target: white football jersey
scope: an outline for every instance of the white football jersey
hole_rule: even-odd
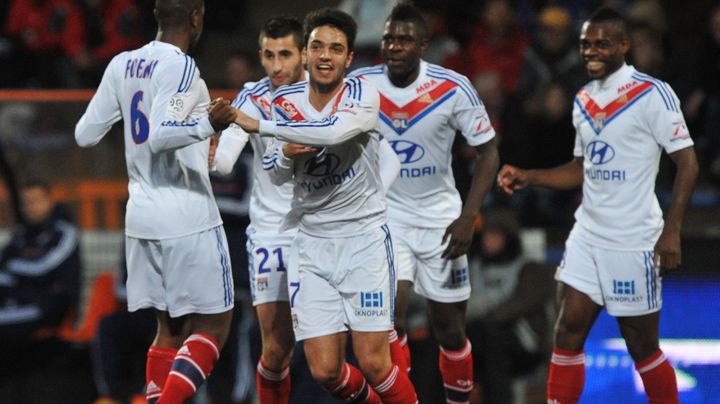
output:
[[[663,224],[662,212],[654,191],[662,149],[670,153],[693,145],[676,95],[666,83],[635,70],[632,66],[625,65],[602,81],[594,80],[579,91],[575,99],[573,122],[576,129],[575,156],[584,157],[583,201],[575,214],[577,222],[571,234],[580,237],[597,246],[620,250],[652,250],[662,230]]]
[[[253,164],[253,184],[250,202],[250,218],[252,228],[259,234],[278,234],[283,219],[289,214],[292,199],[293,187],[291,183],[287,183],[277,186],[272,183],[267,171],[263,170],[263,156],[270,143],[274,143],[272,138],[263,137],[256,133],[243,133],[247,137],[254,151]],[[269,78],[266,77],[257,82],[246,83],[243,88],[232,103],[234,107],[239,109],[252,118],[259,120],[271,120],[271,106],[273,94]],[[223,146],[223,138],[227,134],[223,133],[218,146],[219,151]],[[243,131],[237,127],[237,131]]]
[[[101,140],[115,122],[124,119],[125,155],[129,181],[129,196],[126,215],[126,235],[143,239],[164,239],[184,236],[220,225],[221,221],[211,188],[208,171],[209,138],[214,132],[206,111],[210,98],[205,82],[201,79],[194,60],[174,45],[158,41],[153,41],[136,50],[121,53],[114,57],[106,69],[101,82],[85,113],[76,126],[75,135],[77,143],[84,147],[93,146]]]
[[[475,90],[465,77],[448,69],[421,61],[419,75],[415,82],[404,88],[398,88],[390,82],[385,65],[380,65],[356,70],[350,75],[360,77],[372,83],[380,94],[380,120],[377,128],[392,146],[402,163],[399,176],[388,192],[388,217],[391,222],[416,227],[445,228],[461,214],[462,201],[456,188],[451,166],[453,142],[457,131],[461,132],[470,146],[478,146],[491,140],[495,135],[486,111]]]
[[[300,230],[318,237],[345,237],[354,236],[385,224],[385,206],[381,181],[379,174],[378,151],[380,135],[375,128],[378,119],[379,97],[374,87],[359,79],[346,79],[339,93],[319,112],[310,103],[308,82],[302,82],[280,88],[275,93],[272,105],[272,113],[276,121],[260,120],[260,134],[274,136],[282,141],[320,147],[321,151],[316,154],[299,156],[293,159],[286,158],[282,153],[282,142],[276,142],[276,146],[267,150],[262,167],[270,173],[273,182],[279,184],[294,178],[294,194],[291,218],[297,218]]]

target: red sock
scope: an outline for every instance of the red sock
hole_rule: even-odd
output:
[[[377,384],[372,386],[379,396],[384,404],[416,404],[418,400],[415,390],[406,373],[399,369],[397,365],[394,365],[388,374]]]
[[[407,372],[409,373],[411,369],[411,354],[410,349],[408,344],[408,340],[407,333],[400,338],[400,344],[405,358],[405,362],[407,366]]]
[[[584,355],[584,351],[572,351],[554,348],[551,359],[547,387],[547,395],[548,403],[559,404],[574,404],[578,402],[583,391],[585,375]]]
[[[382,404],[379,397],[369,385],[360,371],[356,368],[347,363],[344,363],[339,382],[336,386],[329,387],[328,390],[333,397],[348,402],[370,404]]]
[[[262,357],[261,357],[257,367],[256,376],[256,382],[259,404],[284,404],[288,403],[289,399],[291,385],[291,381],[288,367],[278,372],[267,368]]]
[[[210,373],[219,356],[219,345],[210,335],[195,333],[187,338],[177,354],[157,404],[181,404],[194,394]]]
[[[405,361],[405,355],[402,348],[400,339],[398,337],[397,333],[394,329],[389,332],[389,339],[391,359],[393,364],[397,365],[399,369],[403,371],[407,371],[408,367],[407,363]]]
[[[155,404],[160,396],[166,380],[171,369],[177,350],[173,348],[151,345],[148,351],[146,365],[146,399],[148,404]]]
[[[473,386],[473,374],[472,347],[468,339],[464,348],[454,351],[444,349],[441,345],[440,350],[439,366],[443,381],[447,402],[457,403],[455,404],[469,403],[471,393]]]
[[[650,404],[675,404],[679,403],[677,384],[675,372],[671,365],[670,365],[662,351],[658,350],[655,354],[637,364],[636,367],[642,379],[648,400]]]

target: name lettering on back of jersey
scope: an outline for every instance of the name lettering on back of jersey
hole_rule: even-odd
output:
[[[652,83],[646,82],[632,87],[627,93],[620,96],[602,108],[596,103],[585,89],[579,91],[575,101],[578,108],[598,136],[603,128],[640,98],[651,91],[653,86]]]
[[[124,79],[132,78],[143,79],[147,79],[151,78],[155,68],[157,66],[158,60],[140,58],[136,58],[127,60],[126,65]]]
[[[381,93],[380,96],[380,119],[395,131],[399,136],[453,95],[457,89],[457,85],[450,81],[443,81],[439,83],[434,79],[421,85],[416,89],[424,91],[430,89],[428,92],[414,99],[403,106],[399,106]]]

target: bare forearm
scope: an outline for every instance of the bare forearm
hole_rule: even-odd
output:
[[[576,189],[583,185],[583,163],[582,158],[576,158],[563,165],[548,169],[537,169],[527,170],[527,177],[528,185],[556,189]]]
[[[477,153],[471,186],[467,199],[463,207],[463,214],[467,214],[474,215],[479,213],[484,199],[494,182],[499,163],[499,158],[495,140],[491,140],[485,144],[477,147]]]
[[[677,166],[677,172],[674,181],[672,191],[672,198],[665,222],[665,227],[670,230],[675,231],[679,233],[682,224],[682,220],[687,209],[696,181],[698,173],[698,165],[694,150],[693,148],[687,148],[671,154],[671,157]]]

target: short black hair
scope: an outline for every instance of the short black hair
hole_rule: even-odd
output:
[[[193,10],[201,8],[204,4],[204,0],[156,0],[154,12],[155,18],[160,27],[172,27],[181,26],[188,21],[188,17]]]
[[[313,11],[306,15],[304,22],[304,42],[306,46],[311,32],[318,27],[328,25],[340,30],[345,34],[348,44],[349,52],[353,52],[355,39],[357,34],[357,25],[352,16],[340,10],[329,8],[324,8]]]
[[[288,15],[280,15],[269,19],[262,25],[259,35],[259,45],[262,49],[262,39],[266,37],[274,39],[282,38],[292,34],[298,48],[302,49],[304,45],[303,32],[303,25],[296,17]]]
[[[39,188],[43,189],[46,193],[50,193],[51,187],[48,181],[42,178],[36,177],[32,177],[24,180],[21,184],[20,190],[21,189],[23,190],[31,188]]]
[[[586,22],[594,24],[605,23],[611,23],[616,25],[623,40],[629,38],[628,29],[628,23],[625,17],[615,10],[609,7],[601,7],[593,12]]]
[[[420,10],[408,1],[401,1],[393,8],[390,15],[386,20],[386,22],[400,22],[413,23],[417,29],[418,28],[423,39],[426,39],[428,31],[427,24]]]

